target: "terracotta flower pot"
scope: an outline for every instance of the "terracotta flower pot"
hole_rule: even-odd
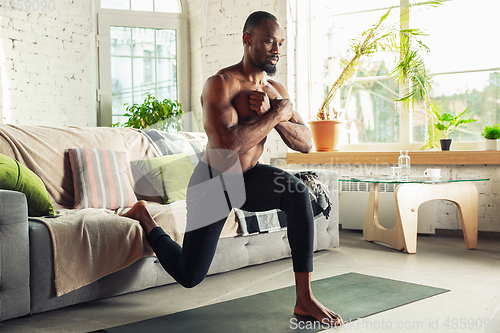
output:
[[[309,122],[314,144],[316,151],[338,151],[339,147],[340,137],[344,126],[344,122],[333,120],[322,120],[320,121],[311,121]]]

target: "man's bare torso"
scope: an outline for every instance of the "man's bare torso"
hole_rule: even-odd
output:
[[[265,92],[268,96],[270,100],[277,98],[281,99],[282,97],[276,89],[277,83],[271,80],[267,80],[260,84],[255,82],[250,81],[246,78],[233,66],[222,70],[215,74],[221,76],[228,84],[229,88],[229,98],[233,107],[237,110],[238,124],[251,124],[257,122],[260,117],[257,113],[250,108],[249,97],[252,91],[258,91]],[[255,166],[259,158],[262,154],[267,136],[254,147],[242,154],[238,154],[242,170],[245,171]],[[210,140],[210,135],[208,140],[207,149],[216,148]],[[223,163],[212,160],[207,162],[217,169],[216,164]],[[208,161],[204,157],[205,162]]]

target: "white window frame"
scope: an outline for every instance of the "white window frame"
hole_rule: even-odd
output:
[[[412,127],[413,111],[404,109],[403,103],[398,103],[399,107],[400,125],[399,129],[400,139],[400,143],[371,143],[343,144],[340,151],[369,151],[378,152],[408,150],[418,150],[423,146],[424,142],[411,142],[412,134]],[[319,107],[311,99],[310,92],[313,88],[312,79],[307,71],[309,66],[298,66],[296,76],[302,78],[296,81],[297,89],[297,104],[302,106],[299,111],[304,119],[313,119]],[[297,10],[297,22],[307,21],[307,24],[302,23],[301,28],[308,28],[309,41],[312,40],[311,32],[312,16],[310,3],[315,0],[302,1],[302,10]],[[484,141],[471,141],[463,142],[453,141],[452,150],[484,150]],[[473,72],[490,71],[495,71],[500,70],[500,68],[479,68],[476,70],[468,70],[443,73],[428,73],[428,76],[450,74],[460,74]],[[296,58],[307,58],[308,65],[312,58],[310,53],[311,49],[306,47],[296,49]],[[409,6],[409,0],[400,0],[400,11]],[[364,78],[354,78],[353,81],[371,79],[363,77]],[[410,21],[406,21],[406,26],[402,26],[402,29],[408,28]],[[300,86],[304,87],[304,82],[307,82],[307,89],[301,89]],[[373,77],[372,79],[378,79],[383,77]],[[400,91],[404,91],[404,87],[400,87]]]
[[[110,26],[116,26],[167,29],[175,29],[177,32],[177,84],[178,100],[181,104],[184,112],[190,111],[190,56],[189,49],[188,16],[186,12],[186,7],[183,0],[183,13],[168,13],[137,11],[127,10],[99,9],[98,16],[98,33],[97,37],[98,49],[98,70],[99,76],[98,81],[97,102],[97,126],[110,126],[112,122],[112,95],[111,72],[110,35]]]

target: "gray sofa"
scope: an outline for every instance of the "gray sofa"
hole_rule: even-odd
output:
[[[175,282],[164,270],[154,256],[143,257],[124,269],[108,275],[88,285],[58,297],[55,292],[52,238],[45,224],[29,218],[26,199],[23,193],[0,189],[0,321],[29,314],[38,313],[92,300],[138,291]],[[285,258],[291,256],[285,229],[274,232],[227,238],[221,238],[209,274],[220,273],[248,266]],[[332,171],[318,171],[319,180],[328,185],[332,206],[332,210],[328,219],[321,214],[315,220],[315,251],[321,250],[338,246],[338,211],[337,174]],[[0,142],[0,153],[5,154],[8,149],[7,138]],[[61,149],[68,148],[70,143],[61,143]],[[41,174],[39,165],[32,170]],[[36,127],[36,131],[44,130],[40,127]],[[54,194],[49,191],[52,199]],[[56,209],[59,204],[54,202]]]

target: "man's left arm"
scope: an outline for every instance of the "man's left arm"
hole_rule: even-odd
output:
[[[309,129],[304,123],[299,114],[295,111],[294,111],[291,119],[287,121],[281,122],[275,126],[275,128],[287,146],[292,149],[304,153],[309,153],[312,148],[312,137],[311,133]]]
[[[292,116],[288,121],[281,122],[275,126],[275,128],[287,146],[292,149],[304,153],[309,153],[312,148],[312,136],[311,132],[299,114],[294,109]],[[289,96],[285,88],[280,84],[273,81],[272,85],[282,97],[288,99]]]

